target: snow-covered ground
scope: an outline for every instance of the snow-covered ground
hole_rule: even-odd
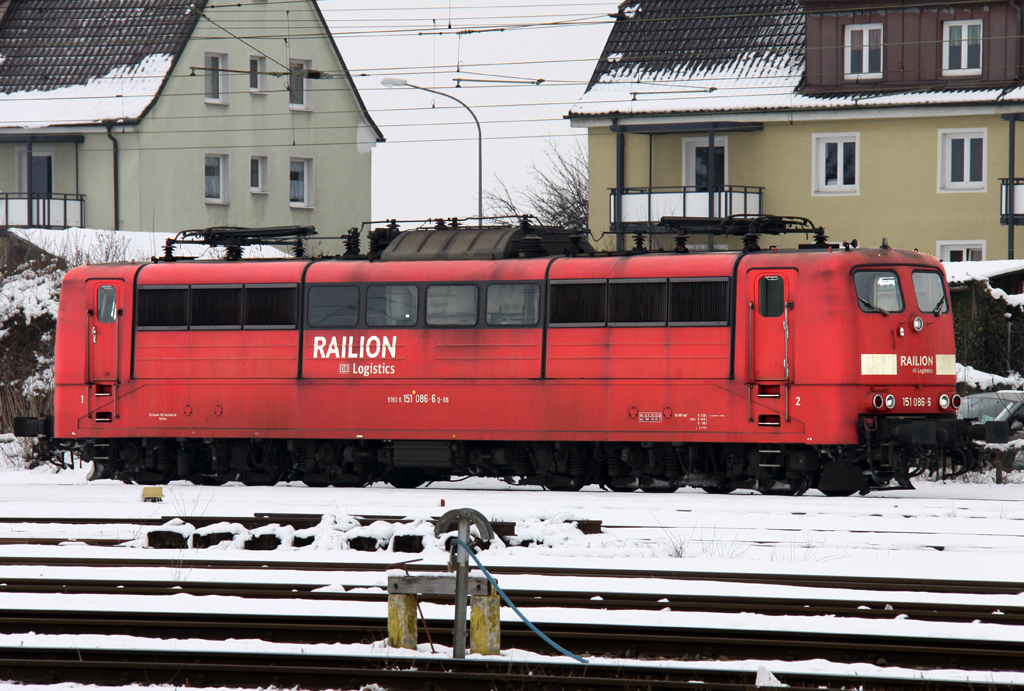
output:
[[[528,548],[495,544],[479,556],[485,565],[645,570],[651,576],[627,582],[592,577],[502,576],[502,584],[510,589],[550,588],[554,580],[564,589],[678,593],[711,597],[739,592],[758,597],[854,598],[882,608],[889,602],[955,601],[997,608],[1024,606],[1024,595],[940,595],[925,593],[877,593],[669,579],[666,573],[681,571],[957,579],[1024,583],[1024,483],[995,484],[917,481],[916,492],[882,492],[846,498],[765,496],[740,492],[724,496],[683,489],[671,494],[615,493],[592,488],[576,493],[550,492],[475,478],[404,491],[383,485],[357,489],[241,486],[203,487],[182,483],[164,487],[164,503],[143,503],[140,487],[109,481],[87,483],[84,469],[61,472],[41,469],[0,473],[0,518],[20,517],[24,522],[0,523],[0,537],[32,536],[68,539],[60,546],[5,546],[5,556],[126,556],[164,560],[169,552],[145,548],[143,525],[33,524],[31,518],[124,519],[241,517],[261,513],[325,515],[309,548],[282,547],[272,552],[245,552],[239,539],[208,550],[181,550],[176,555],[252,561],[253,572],[157,567],[118,570],[124,582],[148,578],[313,583],[327,590],[353,587],[380,594],[388,564],[420,557],[426,564],[442,564],[448,559],[439,542],[427,539],[423,554],[347,550],[347,538],[357,533],[389,538],[396,524],[359,525],[352,517],[408,517],[414,521],[397,530],[429,534],[427,519],[459,507],[476,508],[491,520],[516,522],[518,535],[535,541]],[[537,625],[571,620],[608,624],[814,631],[823,634],[909,635],[979,640],[1024,641],[1023,627],[990,623],[950,623],[881,618],[796,617],[680,611],[632,612],[534,607],[526,609]],[[451,655],[446,648],[395,651],[384,644],[303,646],[255,641],[167,641],[132,637],[15,635],[0,636],[1,645],[207,649],[365,655],[393,659]],[[108,611],[245,611],[247,600],[220,596],[16,595],[0,593],[0,607]],[[1024,684],[1024,674],[951,670],[925,671],[817,661],[749,661],[665,661],[673,668],[755,670],[762,666],[778,675],[849,673],[866,679],[873,677]],[[261,600],[261,611],[331,615],[329,601]],[[31,569],[35,577],[108,578],[109,569],[57,566]],[[378,600],[344,601],[345,612],[385,617],[386,605]],[[92,547],[72,541],[96,535],[123,539],[121,547]],[[586,536],[573,524],[578,520],[602,520],[603,533]],[[323,572],[289,570],[288,562],[323,561]],[[340,565],[356,561],[381,565],[380,571],[345,571]],[[25,567],[0,567],[0,579],[27,577]],[[527,662],[537,655],[519,650],[504,650],[502,657]],[[447,616],[443,605],[424,605],[428,618]],[[257,571],[268,560],[280,569]],[[73,685],[59,685],[46,691],[68,691]],[[503,608],[502,619],[515,617]]]

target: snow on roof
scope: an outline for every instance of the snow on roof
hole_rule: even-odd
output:
[[[72,264],[83,263],[87,260],[94,263],[120,261],[147,261],[152,257],[162,255],[165,241],[173,235],[159,233],[72,228],[65,230],[11,228],[10,231],[52,254],[69,259]],[[209,258],[219,258],[219,250],[197,245],[182,245],[175,248],[175,255]],[[244,251],[244,258],[284,258],[292,256],[271,246],[260,246],[248,247]]]
[[[985,280],[1016,272],[1024,272],[1024,260],[997,260],[993,261],[942,262],[949,283],[961,283],[973,280]]]
[[[4,127],[34,128],[52,126],[86,124],[100,124],[103,120],[136,119],[140,117],[158,93],[163,82],[173,63],[173,54],[149,55],[137,65],[119,67],[105,75],[90,79],[87,83],[43,91],[24,91],[0,94],[0,108],[4,113]]]
[[[199,15],[192,7],[202,10],[206,0],[77,0],[69,5],[65,0],[10,0],[2,12],[0,28],[0,109],[4,114],[3,127],[41,127],[57,125],[94,124],[106,119],[139,118],[157,94],[175,59],[189,40]]]
[[[1024,100],[1024,89],[919,89],[898,93],[873,92],[812,94],[798,91],[805,71],[803,7],[791,0],[741,0],[724,11],[711,0],[646,0],[641,21],[618,17],[585,93],[571,109],[569,117],[791,109],[830,109],[839,107],[900,106],[931,104],[959,104]]]

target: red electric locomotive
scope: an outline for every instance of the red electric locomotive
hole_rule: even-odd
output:
[[[70,451],[95,464],[95,475],[151,484],[181,477],[199,482],[304,480],[309,485],[361,485],[382,477],[398,487],[456,475],[484,475],[561,490],[598,482],[613,489],[663,491],[689,485],[720,493],[744,486],[765,492],[846,494],[889,486],[911,487],[910,478],[929,469],[968,470],[975,462],[971,439],[1005,440],[1005,422],[981,426],[957,419],[953,323],[943,269],[934,257],[906,251],[833,245],[804,219],[725,219],[717,233],[745,235],[743,251],[688,251],[682,220],[675,250],[598,253],[556,229],[517,227],[373,232],[370,255],[358,255],[358,235],[342,258],[237,260],[245,243],[286,239],[278,228],[260,232],[213,229],[182,236],[228,247],[227,260],[189,260],[168,256],[151,262],[92,265],[70,270],[63,281],[57,330],[55,417],[18,420],[17,434],[38,437],[37,452],[45,458]],[[795,250],[760,249],[757,238],[788,231],[812,232],[814,241]]]

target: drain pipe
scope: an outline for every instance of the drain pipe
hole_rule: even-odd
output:
[[[112,120],[104,122],[108,139],[112,142],[113,168],[113,189],[114,219],[113,230],[120,230],[119,217],[119,152],[118,143],[112,134],[112,128],[117,122]]]

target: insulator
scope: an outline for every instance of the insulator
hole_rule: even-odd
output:
[[[687,245],[688,235],[684,232],[678,232],[675,236],[675,253],[688,253],[689,251]]]
[[[743,242],[743,252],[754,252],[760,250],[759,243],[759,233],[748,233],[744,235]]]
[[[226,247],[225,259],[229,261],[236,261],[241,259],[243,255],[242,247],[238,245],[230,245]]]
[[[634,251],[645,251],[645,236],[642,231],[638,231],[633,235],[634,243]]]
[[[343,257],[350,258],[359,256],[360,243],[359,228],[351,228],[348,232],[344,240],[346,249]]]
[[[306,251],[304,246],[301,240],[298,240],[293,247],[293,253],[294,257],[298,258],[302,258],[306,255]]]

